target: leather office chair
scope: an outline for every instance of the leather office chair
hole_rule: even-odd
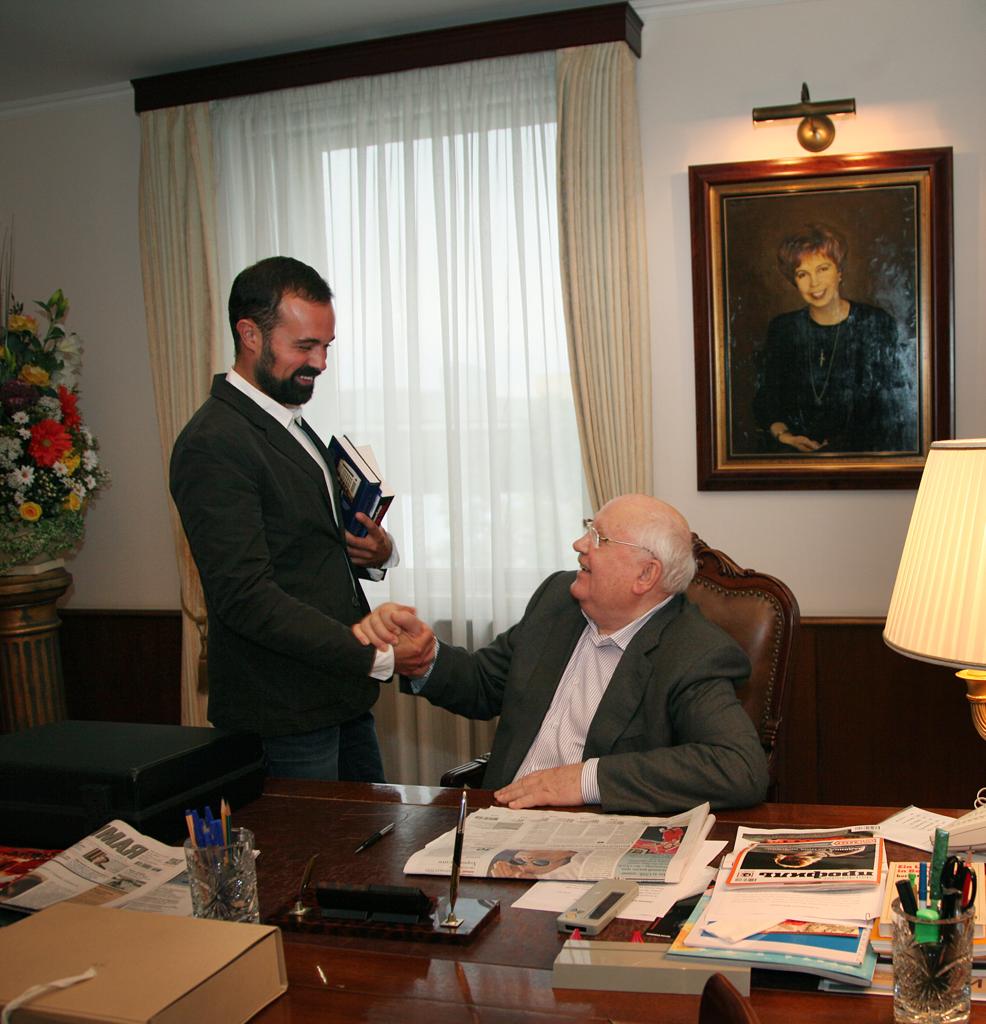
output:
[[[750,1004],[723,974],[715,973],[709,978],[704,987],[700,1002],[698,1024],[760,1024],[760,1018]]]
[[[787,586],[777,578],[755,570],[742,568],[723,552],[712,548],[693,533],[693,551],[697,565],[697,572],[686,593],[706,617],[730,634],[747,654],[751,662],[751,676],[737,691],[740,701],[755,725],[768,760],[770,779],[769,799],[776,799],[777,779],[777,745],[789,704],[800,628],[800,612],[797,600]]]
[[[740,701],[755,725],[767,757],[770,774],[769,799],[776,799],[777,746],[790,698],[790,681],[794,671],[800,616],[798,603],[790,589],[779,579],[755,570],[742,568],[723,552],[712,548],[694,533],[692,539],[697,572],[686,593],[687,598],[697,605],[706,617],[730,634],[749,656],[752,665],[750,678],[736,691]],[[488,755],[484,755],[444,773],[440,781],[441,786],[480,786]]]

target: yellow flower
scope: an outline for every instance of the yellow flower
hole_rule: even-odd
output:
[[[42,509],[36,502],[26,502],[20,506],[19,513],[22,519],[31,522],[37,521],[42,515]]]
[[[66,467],[68,475],[73,475],[79,467],[81,460],[80,456],[73,448],[63,456],[61,460]]]
[[[45,370],[34,365],[29,364],[21,367],[19,375],[21,380],[29,384],[37,386],[44,386],[48,384],[50,379],[50,374]]]
[[[81,508],[82,502],[78,494],[72,491],[67,496],[64,502],[64,508],[74,512],[78,511]]]
[[[29,315],[13,314],[9,317],[7,326],[9,331],[16,332],[29,332],[33,334],[37,333],[37,320]]]

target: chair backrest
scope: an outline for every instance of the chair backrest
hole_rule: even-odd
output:
[[[698,1024],[760,1024],[760,1018],[750,1004],[727,978],[718,972],[709,977],[704,987],[700,1002]]]
[[[752,665],[750,679],[736,691],[745,709],[755,724],[769,762],[771,785],[770,798],[776,798],[777,749],[780,732],[787,714],[800,624],[800,612],[796,598],[787,586],[775,577],[754,570],[741,568],[723,552],[711,548],[693,533],[693,551],[697,564],[697,573],[687,591],[687,597],[698,606],[705,616],[729,633],[747,653]]]

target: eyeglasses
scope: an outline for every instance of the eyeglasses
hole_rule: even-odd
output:
[[[609,543],[632,547],[647,551],[653,557],[658,557],[649,549],[642,545],[630,542],[622,541],[601,535],[594,525],[593,518],[585,518],[582,522],[585,530],[590,536],[594,547],[598,549],[602,543]]]

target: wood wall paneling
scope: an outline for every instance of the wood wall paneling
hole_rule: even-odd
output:
[[[62,608],[59,612],[62,622],[60,631],[63,671],[69,715],[71,719],[180,724],[181,618],[178,610],[160,612],[80,610]]]

